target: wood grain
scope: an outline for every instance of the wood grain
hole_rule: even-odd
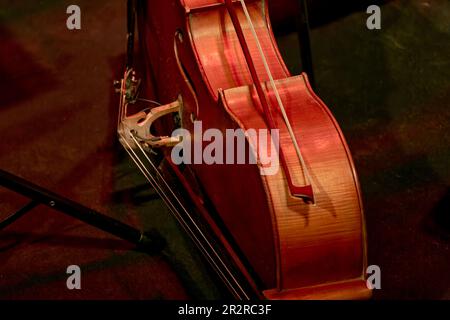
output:
[[[226,229],[218,237],[229,236],[242,254],[261,291],[268,298],[281,299],[304,298],[367,298],[371,291],[364,285],[366,262],[366,246],[363,210],[359,187],[351,156],[342,133],[328,108],[311,90],[306,75],[291,77],[279,53],[271,28],[266,1],[246,1],[257,33],[299,144],[311,176],[316,203],[311,205],[290,196],[283,169],[271,176],[261,176],[258,165],[189,165],[189,170],[196,178],[186,176],[187,183],[200,183],[205,197],[214,207],[221,225]],[[186,102],[182,113],[183,127],[192,131],[192,111],[199,109],[195,119],[202,121],[204,129],[215,128],[224,133],[226,129],[268,129],[261,115],[261,108],[241,46],[223,1],[211,0],[150,0],[147,4],[142,35],[151,65],[156,92],[161,102],[174,101],[180,93]],[[280,130],[280,141],[296,184],[305,185],[304,170],[298,159],[270,87],[263,83],[270,104]],[[264,82],[269,79],[257,51],[257,47],[241,9],[237,3],[236,8],[259,78]],[[177,58],[174,52],[174,36],[181,33],[185,40],[176,42]],[[160,129],[166,133],[170,126],[164,124]],[[256,144],[249,138],[247,147]],[[170,149],[165,154],[170,158]]]

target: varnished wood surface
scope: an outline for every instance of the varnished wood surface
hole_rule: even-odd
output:
[[[356,179],[343,138],[327,109],[309,90],[304,75],[277,81],[277,86],[292,123],[311,177],[316,201],[314,205],[306,204],[300,199],[290,196],[284,173],[280,169],[275,176],[262,176],[262,180],[265,185],[272,211],[279,249],[278,258],[278,268],[279,289],[284,290],[362,277],[365,260],[362,212]],[[225,104],[230,113],[245,130],[251,128],[262,129],[267,127],[260,115],[254,112],[255,108],[261,109],[250,88],[246,86],[224,91]],[[299,181],[303,181],[303,172],[288,136],[286,128],[280,127],[281,145],[285,146],[292,171]],[[268,94],[274,106],[272,90],[268,90]],[[277,123],[283,123],[279,112]],[[257,141],[249,143],[257,146]]]
[[[364,277],[365,259],[364,224],[357,180],[349,153],[342,135],[329,111],[310,89],[304,76],[291,78],[278,51],[270,26],[266,3],[259,1],[247,2],[251,16],[280,92],[313,179],[313,187],[317,197],[316,205],[309,205],[289,195],[284,175],[281,170],[274,176],[261,176],[257,165],[191,165],[190,167],[240,251],[244,254],[262,291],[281,294],[298,290],[337,282],[341,283]],[[261,117],[259,103],[255,92],[251,90],[252,80],[240,45],[227,11],[223,5],[212,5],[210,1],[188,1],[170,0],[162,2],[154,0],[147,3],[144,39],[154,74],[155,90],[161,102],[174,101],[180,93],[184,96],[183,126],[192,131],[191,117],[197,108],[196,120],[202,120],[203,129],[215,128],[225,133],[225,129],[248,128],[267,128]],[[294,152],[279,112],[275,112],[281,131],[281,143],[288,156],[289,166],[298,184],[304,184],[303,170]],[[236,3],[236,8],[259,76],[264,81],[269,80],[242,11]],[[272,92],[265,87],[272,106],[276,109]],[[181,31],[184,41],[177,41],[174,36]],[[186,2],[198,5],[195,11],[187,7]],[[169,19],[163,15],[171,9],[173,13]],[[221,89],[225,90],[221,101]]]
[[[265,298],[272,300],[347,300],[356,300],[369,299],[371,296],[371,291],[367,289],[367,285],[365,279],[356,279],[347,281],[335,283],[331,283],[323,285],[303,288],[299,289],[281,291],[277,290],[269,290],[264,292]]]
[[[222,6],[211,10],[194,13],[189,16],[189,28],[191,33],[193,49],[197,57],[205,82],[208,86],[211,95],[217,98],[218,90],[232,88],[253,83],[239,40],[226,8]],[[287,78],[289,74],[278,50],[273,36],[270,32],[265,9],[263,2],[255,1],[247,5],[257,34],[265,55],[270,63],[270,71],[275,79]],[[240,5],[236,3],[235,7],[253,59],[257,73],[262,82],[269,79],[265,69],[254,38],[251,33],[249,24],[244,15]]]

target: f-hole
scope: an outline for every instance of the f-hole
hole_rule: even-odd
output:
[[[187,70],[185,66],[179,57],[178,44],[182,44],[184,41],[184,36],[182,30],[177,30],[175,34],[174,41],[174,51],[178,67],[181,74],[187,86],[195,101],[196,107],[196,114],[191,114],[191,119],[192,121],[199,118],[199,105],[197,95],[197,91],[195,87],[192,79]]]

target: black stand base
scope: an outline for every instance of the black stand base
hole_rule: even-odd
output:
[[[310,34],[310,28],[308,10],[307,0],[299,0],[300,7],[300,11],[298,15],[297,20],[298,36],[300,44],[301,58],[303,70],[307,74],[312,88],[315,89],[316,86],[315,81],[314,68],[313,64],[311,43]]]
[[[21,178],[4,171],[0,169],[0,185],[8,189],[23,195],[31,199],[29,203],[12,215],[0,222],[0,230],[4,229],[22,217],[36,207],[40,205],[45,205],[86,223],[106,232],[137,245],[139,249],[146,251],[158,252],[162,250],[165,245],[164,240],[156,235],[150,233],[146,233],[82,205],[31,183]]]

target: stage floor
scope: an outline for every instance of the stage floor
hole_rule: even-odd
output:
[[[169,242],[165,255],[151,255],[136,251],[129,244],[42,206],[15,224],[0,232],[0,299],[211,299],[224,297],[225,293],[196,250],[158,197],[147,185],[116,140],[115,130],[119,98],[113,92],[112,81],[120,77],[125,57],[125,1],[76,1],[82,11],[82,30],[69,32],[66,27],[66,7],[59,0],[0,2],[0,168],[11,172],[99,211],[145,230],[155,229]],[[436,221],[449,221],[450,204],[450,4],[446,0],[414,1],[394,1],[382,6],[382,30],[370,32],[365,25],[368,14],[349,8],[349,13],[312,26],[312,44],[318,94],[331,109],[342,128],[354,157],[363,192],[368,232],[369,264],[380,265],[382,273],[382,289],[375,292],[374,299],[450,299],[450,231]],[[292,72],[299,72],[297,38],[293,33],[280,33],[279,42]],[[0,217],[22,205],[26,200],[0,188]],[[82,269],[82,290],[67,290],[66,285],[68,265],[79,265]]]

